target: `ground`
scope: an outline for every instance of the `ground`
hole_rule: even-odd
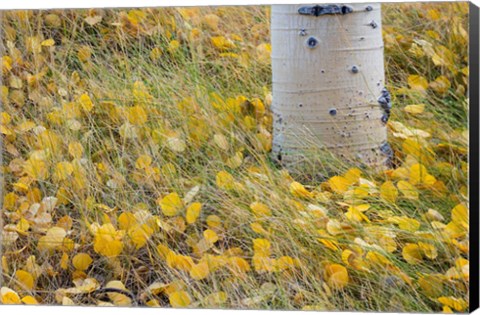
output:
[[[386,75],[394,106],[388,126],[389,141],[394,151],[394,167],[382,173],[335,160],[324,166],[328,176],[322,181],[312,180],[311,174],[291,174],[271,160],[271,81],[268,7],[235,7],[53,11],[14,11],[2,13],[2,105],[0,132],[3,140],[2,275],[0,301],[5,304],[128,305],[227,308],[436,312],[465,311],[468,306],[468,191],[467,187],[468,109],[467,3],[391,4],[382,5]]]

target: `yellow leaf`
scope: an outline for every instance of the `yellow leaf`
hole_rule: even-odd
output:
[[[410,167],[410,177],[409,182],[414,185],[418,185],[431,186],[435,184],[436,180],[433,176],[429,174],[425,166],[417,163]]]
[[[47,232],[46,236],[41,237],[38,242],[38,249],[41,250],[50,250],[55,249],[62,246],[63,242],[64,239],[66,235],[66,231],[62,228],[58,227],[51,227]]]
[[[147,241],[149,240],[153,233],[154,232],[152,228],[146,224],[141,224],[143,225],[137,225],[133,227],[128,231],[128,235],[132,241],[136,246],[136,250],[146,245]]]
[[[7,287],[2,287],[0,290],[0,300],[1,304],[9,305],[14,304],[20,304],[21,302],[20,298],[16,292],[11,289]]]
[[[451,217],[453,222],[460,226],[461,226],[466,229],[470,226],[469,225],[468,208],[463,204],[459,204],[453,208],[451,212]]]
[[[89,16],[84,19],[86,23],[90,25],[91,26],[93,26],[98,23],[101,22],[103,17],[100,15],[96,15],[94,16]]]
[[[432,245],[427,243],[421,242],[419,242],[418,245],[424,256],[425,256],[428,258],[433,260],[434,259],[438,256],[437,249]]]
[[[188,224],[192,224],[196,222],[196,221],[200,215],[202,207],[202,204],[198,202],[194,202],[187,208],[186,213],[186,220]]]
[[[422,252],[420,247],[416,244],[415,244],[410,243],[405,245],[402,251],[402,255],[405,260],[410,264],[417,264],[421,262],[422,260]]]
[[[91,99],[88,94],[84,93],[79,97],[78,101],[80,105],[84,111],[89,112],[93,109],[94,105]]]
[[[67,253],[63,253],[62,256],[60,263],[60,267],[64,270],[67,270],[68,269],[69,257]]]
[[[265,239],[254,239],[253,242],[253,246],[255,254],[255,255],[266,256],[270,256],[271,252],[270,251],[271,245],[270,241],[269,241]]]
[[[421,92],[425,92],[428,87],[428,82],[423,76],[415,75],[410,75],[407,80],[408,84],[412,90],[418,91]]]
[[[344,287],[348,284],[349,280],[349,277],[347,269],[343,266],[338,264],[330,264],[325,267],[324,273],[327,283],[331,288],[340,289]]]
[[[398,196],[398,191],[393,182],[389,181],[388,181],[384,183],[383,183],[380,188],[380,194],[383,199],[389,202],[395,203]]]
[[[73,173],[74,169],[73,165],[70,162],[64,161],[62,162],[57,163],[54,175],[57,180],[60,181],[68,179],[71,174]]]
[[[118,221],[118,225],[121,230],[127,230],[131,228],[137,224],[137,220],[133,214],[129,212],[122,212],[124,213],[120,214],[117,221]]]
[[[459,312],[461,312],[467,309],[468,308],[468,304],[463,298],[447,297],[444,296],[439,298],[438,297],[438,301],[444,305],[452,308]]]
[[[227,301],[228,297],[227,293],[226,293],[222,291],[218,292],[215,292],[210,294],[205,298],[204,302],[206,307],[208,308],[221,306],[223,304]]]
[[[162,211],[164,215],[169,216],[174,216],[183,208],[183,204],[181,199],[177,193],[171,193],[161,199],[157,199],[157,202],[161,208]]]
[[[216,232],[215,232],[212,230],[208,229],[203,232],[204,237],[209,243],[213,244],[217,242],[219,238]]]
[[[107,257],[116,257],[122,252],[123,248],[123,243],[122,241],[123,233],[115,230],[114,226],[110,223],[107,223],[97,228],[95,232],[94,247],[95,252]]]
[[[297,197],[305,198],[309,198],[313,197],[313,194],[307,190],[305,188],[301,183],[297,182],[292,182],[290,185],[290,190],[291,194]]]
[[[441,295],[443,291],[443,287],[444,287],[441,279],[437,276],[433,275],[428,275],[428,274],[419,278],[418,283],[422,290],[427,296],[431,298],[435,298]]]
[[[246,260],[240,257],[230,257],[228,260],[228,264],[233,272],[236,273],[244,273],[250,271],[250,266]]]
[[[214,46],[219,50],[222,51],[230,49],[235,47],[235,45],[231,40],[226,38],[223,36],[213,36],[215,37],[211,37],[211,41]]]
[[[41,42],[41,46],[44,46],[49,47],[54,45],[55,43],[55,41],[54,40],[50,38],[50,39],[45,40]]]
[[[34,279],[31,273],[28,272],[23,270],[18,270],[15,272],[15,276],[18,281],[22,286],[24,288],[27,290],[32,290],[34,287]]]
[[[195,280],[201,280],[206,278],[209,274],[209,268],[207,263],[206,262],[202,262],[200,263],[195,265],[194,264],[190,270],[190,276]]]
[[[147,113],[146,112],[143,107],[142,107],[138,105],[137,106],[129,107],[128,110],[127,114],[127,118],[130,123],[134,125],[142,125],[146,123],[148,119]]]
[[[109,298],[113,303],[114,305],[119,306],[131,306],[132,302],[131,298],[124,294],[118,293],[108,292],[107,294]],[[128,291],[122,282],[114,280],[107,283],[105,287],[108,288],[112,288],[122,290],[128,292]]]
[[[216,183],[218,187],[223,189],[230,190],[234,188],[234,179],[232,175],[225,171],[219,171],[216,176]]]
[[[48,169],[46,164],[45,161],[40,159],[31,157],[31,158],[27,160],[24,164],[23,169],[26,174],[27,175],[33,179],[38,180],[46,179],[48,175]]]
[[[78,142],[73,142],[69,144],[68,149],[69,154],[74,158],[78,158],[77,159],[81,158],[81,157],[83,153],[83,149],[82,145]]]
[[[447,77],[443,76],[439,76],[433,81],[429,83],[430,88],[436,92],[443,95],[444,94],[449,90],[451,86],[451,82],[450,81]]]
[[[365,204],[361,204],[363,205],[354,206],[350,206],[348,209],[347,213],[345,214],[348,219],[354,221],[360,222],[363,221],[370,222],[370,221],[367,216],[363,214],[363,212],[369,209],[371,205]]]
[[[405,198],[414,200],[418,200],[419,196],[418,192],[415,187],[408,182],[402,180],[397,183],[397,186],[400,191],[404,196]]]
[[[228,151],[230,146],[228,141],[226,137],[224,135],[220,134],[215,134],[213,139],[215,144],[221,149],[224,151]]]
[[[21,299],[21,302],[27,305],[35,305],[39,304],[37,300],[32,296],[26,296]]]
[[[268,206],[262,203],[258,202],[253,202],[250,206],[250,208],[256,216],[261,217],[267,216],[271,216],[271,211],[268,207]]]
[[[175,308],[182,308],[186,307],[190,305],[191,301],[190,297],[188,293],[184,291],[175,291],[170,294],[169,299],[170,305]]]
[[[330,178],[328,182],[330,185],[331,189],[335,192],[339,194],[345,193],[348,189],[351,184],[351,182],[345,178],[340,176],[335,176],[331,178]]]
[[[413,232],[417,231],[420,227],[420,223],[417,220],[410,218],[402,216],[403,217],[394,216],[396,217],[392,217],[388,218],[388,222],[392,222],[393,223],[398,224],[399,228],[403,230]]]
[[[168,46],[168,50],[170,53],[174,53],[180,46],[180,42],[177,40],[173,40],[169,42]]]
[[[90,265],[93,261],[93,259],[88,254],[84,253],[79,253],[73,257],[72,262],[73,266],[77,269],[75,270],[83,271],[87,270]]]
[[[135,167],[138,169],[144,169],[148,168],[151,164],[152,162],[152,158],[148,155],[142,155],[136,160]]]
[[[404,107],[404,111],[410,114],[412,114],[414,115],[423,113],[425,109],[425,104],[411,104],[413,105],[408,105]]]

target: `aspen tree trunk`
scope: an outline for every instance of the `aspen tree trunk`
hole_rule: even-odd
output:
[[[272,109],[274,116],[273,144],[272,151],[273,157],[289,168],[315,158],[319,148],[327,149],[340,158],[357,161],[370,166],[382,168],[389,163],[391,152],[387,142],[386,122],[390,113],[390,96],[385,88],[382,33],[380,4],[316,5],[312,4],[298,5],[272,5],[271,21],[273,102]]]

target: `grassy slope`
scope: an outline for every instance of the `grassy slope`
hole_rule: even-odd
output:
[[[466,189],[467,71],[466,3],[454,4],[391,4],[383,6],[387,81],[394,100],[390,139],[396,155],[396,169],[380,175],[364,168],[361,177],[351,164],[336,160],[321,160],[332,179],[315,183],[307,173],[296,177],[307,189],[292,187],[293,177],[269,161],[271,118],[267,109],[270,103],[269,28],[268,8],[261,7],[234,9],[228,8],[30,12],[6,13],[2,24],[6,52],[3,59],[2,130],[4,137],[4,233],[2,286],[15,290],[9,302],[31,295],[41,303],[98,304],[99,294],[87,293],[117,279],[144,304],[166,306],[170,304],[203,307],[401,311],[439,311],[445,306],[461,311],[467,298],[468,268],[464,213],[468,201]],[[201,215],[192,223],[184,222],[192,202],[202,203]],[[426,104],[423,114],[406,114],[405,105]],[[105,300],[114,304],[129,303],[128,299],[110,294]],[[89,26],[84,17],[101,15],[103,20]],[[56,197],[56,206],[49,208],[44,197]],[[355,206],[369,204],[362,218]],[[444,217],[425,215],[432,208]],[[61,226],[68,234],[59,233],[53,226]],[[78,258],[85,252],[93,261]],[[162,289],[146,290],[153,283]],[[203,280],[194,270],[207,273]],[[106,243],[115,255],[99,245]],[[397,187],[386,189],[385,181]],[[416,187],[402,187],[407,182]]]

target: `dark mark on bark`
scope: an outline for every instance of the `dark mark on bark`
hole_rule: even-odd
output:
[[[304,15],[310,15],[318,17],[318,16],[323,15],[334,15],[339,14],[344,15],[353,12],[353,10],[351,7],[344,5],[338,6],[340,5],[331,4],[329,5],[323,5],[307,6],[301,7],[298,9],[298,13]]]
[[[317,46],[318,42],[316,38],[312,37],[308,38],[307,42],[307,46],[310,48],[315,48]]]
[[[332,108],[330,109],[329,110],[329,114],[332,116],[336,116],[337,112],[336,108]]]
[[[377,28],[378,26],[378,25],[373,19],[369,24],[373,29]]]

